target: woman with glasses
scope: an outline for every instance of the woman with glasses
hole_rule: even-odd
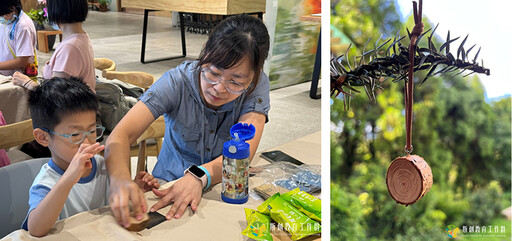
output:
[[[231,139],[229,131],[231,126],[239,122],[250,123],[256,127],[256,135],[250,142],[252,158],[258,146],[270,107],[269,98],[269,79],[262,71],[263,64],[268,55],[269,45],[269,37],[266,27],[260,19],[245,14],[225,19],[213,30],[203,48],[198,60],[185,62],[166,73],[148,89],[138,102],[117,125],[107,140],[106,149],[106,157],[111,183],[110,203],[113,214],[121,225],[127,226],[130,213],[129,206],[130,201],[137,217],[148,209],[143,194],[130,179],[128,167],[130,143],[134,142],[155,119],[164,114],[166,128],[163,146],[152,174],[161,180],[168,181],[179,179],[172,187],[160,191],[153,188],[153,192],[162,199],[149,209],[155,211],[169,204],[174,203],[166,215],[167,219],[180,218],[189,205],[194,212],[200,203],[202,192],[212,184],[222,182],[222,144]]]
[[[26,67],[36,61],[35,53],[36,43],[36,31],[31,19],[27,14],[23,12],[21,4],[19,0],[2,0],[0,6],[0,74],[6,76],[11,76],[17,71],[24,71]]]

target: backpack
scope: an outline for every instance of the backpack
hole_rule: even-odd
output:
[[[117,124],[124,116],[129,110],[132,106],[128,100],[125,97],[121,88],[115,84],[110,81],[101,80],[97,80],[95,89],[96,91],[96,96],[99,102],[100,106],[99,113],[100,111],[100,117],[102,124],[106,129],[107,133],[111,132]]]

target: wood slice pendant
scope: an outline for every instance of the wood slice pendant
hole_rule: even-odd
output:
[[[387,171],[386,182],[389,193],[396,202],[407,206],[416,202],[424,196],[430,189],[433,183],[433,177],[431,169],[421,156],[414,155],[409,155],[401,157],[397,157],[390,165]]]

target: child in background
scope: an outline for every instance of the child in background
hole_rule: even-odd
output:
[[[22,71],[30,64],[35,63],[36,33],[35,28],[29,16],[23,12],[20,0],[2,0],[0,6],[0,74],[6,76],[10,76],[14,74],[16,70]]]
[[[62,31],[62,41],[57,47],[50,59],[45,65],[42,71],[43,79],[50,79],[54,77],[67,78],[72,76],[81,78],[91,89],[94,93],[96,80],[94,69],[94,55],[91,42],[89,36],[82,27],[82,24],[86,19],[88,12],[87,0],[47,0],[48,18],[53,28],[58,29]],[[33,90],[39,83],[31,81],[29,77],[19,72],[13,73],[13,83]]]
[[[45,81],[29,93],[29,103],[34,129],[33,133],[36,141],[50,149],[52,157],[48,163],[44,165],[32,184],[29,194],[29,210],[22,227],[34,236],[45,236],[53,226],[58,219],[62,219],[84,211],[95,209],[108,204],[107,196],[108,190],[108,176],[103,157],[96,155],[105,148],[95,141],[103,135],[104,127],[96,125],[96,113],[98,109],[98,103],[94,94],[80,79],[73,77],[69,79],[55,78]],[[158,188],[157,180],[145,172],[141,172],[136,176],[135,181],[141,189],[148,190],[154,187]]]

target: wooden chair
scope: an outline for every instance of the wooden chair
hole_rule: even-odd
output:
[[[136,141],[139,147],[138,151],[137,174],[141,171],[146,170],[146,160],[147,156],[158,156],[161,149],[162,144],[165,133],[165,124],[163,116],[158,117],[144,132]],[[152,145],[146,146],[148,139],[156,139],[156,144]]]
[[[145,170],[146,156],[158,156],[162,144],[162,140],[165,130],[163,116],[159,116],[137,140],[130,149],[130,157],[138,156],[137,173],[142,170]],[[102,70],[102,76],[107,79],[116,79],[143,88],[145,92],[156,80],[156,79],[153,75],[143,72],[134,71],[126,72]],[[156,141],[151,141],[153,139]]]
[[[116,66],[115,62],[109,59],[105,58],[94,58],[94,65],[95,69],[96,69],[104,71],[115,71],[116,67]]]
[[[32,159],[32,157],[21,151],[17,149],[13,149],[9,150],[9,148],[14,147],[30,142],[35,139],[33,136],[32,119],[27,120],[2,126],[0,126],[0,149],[6,149],[9,160],[10,158],[10,163],[12,164]]]
[[[153,75],[143,72],[139,72],[135,71],[125,72],[113,71],[103,70],[102,76],[107,79],[117,79],[122,81],[143,88],[145,92],[156,80],[156,79]]]
[[[32,119],[27,120],[2,126],[0,126],[0,149],[6,149],[11,147],[18,146],[31,141],[34,140],[33,132]]]
[[[62,31],[58,30],[39,30],[38,32],[37,30],[38,49],[40,52],[44,52],[47,53],[50,51],[48,41],[48,36],[53,35],[58,35],[61,42],[63,40],[62,35]]]

